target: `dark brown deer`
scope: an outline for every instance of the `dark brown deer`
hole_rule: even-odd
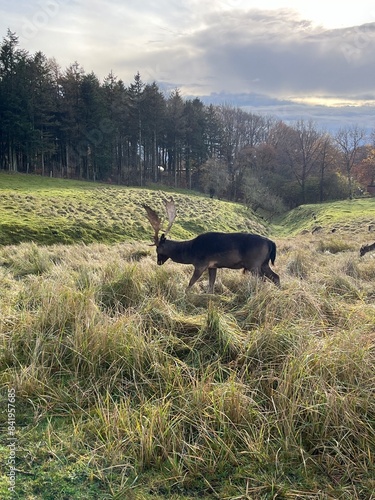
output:
[[[360,255],[361,257],[365,255],[368,252],[375,250],[375,242],[372,244],[366,245],[362,245],[360,249]]]
[[[157,213],[147,205],[142,205],[146,210],[148,219],[155,231],[154,238],[157,254],[157,264],[162,266],[169,258],[177,263],[190,264],[194,266],[193,274],[188,285],[188,290],[192,287],[205,271],[208,270],[209,278],[208,292],[213,293],[216,276],[218,268],[241,269],[269,279],[279,286],[280,282],[279,276],[271,270],[269,263],[270,259],[273,265],[276,257],[276,244],[268,238],[259,235],[246,233],[232,233],[210,232],[204,233],[191,240],[183,241],[166,240],[166,237],[171,228],[176,216],[176,209],[172,198],[165,202],[169,223],[167,228],[159,239],[159,233],[161,229],[161,220]]]

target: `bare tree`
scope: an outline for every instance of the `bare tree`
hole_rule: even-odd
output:
[[[271,216],[285,212],[287,209],[281,197],[280,197],[266,185],[262,183],[258,177],[254,175],[249,171],[247,171],[242,181],[242,189],[244,201],[248,207],[251,207],[255,213],[258,209],[262,209]]]
[[[227,168],[225,161],[217,158],[209,158],[202,166],[200,179],[201,185],[205,191],[209,193],[212,198],[215,195],[220,198],[224,196],[228,187],[229,183],[228,173]]]
[[[255,114],[245,112],[239,108],[234,108],[227,105],[222,105],[217,109],[220,122],[222,126],[222,132],[220,154],[222,158],[226,161],[231,188],[230,197],[235,200],[238,196],[238,184],[241,180],[241,150],[252,151],[266,140],[269,131],[271,120]]]
[[[353,190],[352,173],[353,165],[355,164],[357,155],[364,142],[366,135],[365,130],[355,125],[353,126],[339,129],[334,139],[340,150],[343,164],[347,177],[349,189],[349,198],[353,199]]]
[[[332,138],[327,132],[321,136],[320,141],[320,152],[318,160],[319,166],[319,201],[322,202],[324,201],[324,194],[325,176],[328,169],[334,165],[335,149],[333,143]]]
[[[302,196],[302,203],[305,203],[306,193],[306,182],[310,174],[318,165],[318,160],[320,155],[321,145],[321,135],[316,129],[314,124],[310,119],[307,123],[303,120],[299,120],[293,128],[286,142],[286,153],[289,165],[295,177],[301,188]]]

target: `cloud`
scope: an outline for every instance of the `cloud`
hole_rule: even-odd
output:
[[[229,93],[221,92],[201,96],[200,98],[204,104],[223,105],[227,105],[240,108],[251,113],[274,117],[283,121],[288,124],[293,124],[299,120],[311,120],[323,131],[334,133],[339,129],[346,126],[357,125],[365,129],[370,137],[370,133],[374,130],[375,116],[375,105],[364,104],[360,106],[353,106],[345,104],[341,104],[340,106],[316,105],[271,97],[264,94],[252,93]],[[191,98],[194,96],[187,96]]]
[[[129,0],[125,3],[119,0],[40,0],[13,2],[12,9],[0,23],[4,25],[4,19],[10,19],[10,29],[18,34],[23,47],[31,51],[42,50],[47,56],[56,58],[63,68],[76,60],[81,63],[87,72],[93,71],[102,79],[112,70],[126,82],[131,81],[137,70],[145,80],[161,82],[168,88],[179,87],[185,93],[206,94],[212,92],[252,92],[266,94],[280,98],[297,98],[308,95],[333,96],[339,97],[349,94],[355,99],[374,94],[375,66],[375,23],[350,28],[326,30],[301,17],[296,11],[290,9],[266,10],[256,9],[242,10],[242,0],[168,0],[150,1]]]
[[[154,78],[177,83],[184,82],[185,87],[201,85],[202,90],[209,88],[213,91],[256,92],[269,93],[277,97],[286,96],[295,97],[312,94],[332,96],[343,96],[348,93],[359,99],[364,94],[370,94],[374,91],[373,82],[375,78],[375,23],[353,28],[329,30],[313,27],[309,22],[299,18],[294,12],[283,9],[277,12],[253,10],[246,12],[230,11],[224,18],[216,14],[206,17],[204,27],[192,33],[174,37],[138,59],[139,66],[153,68]]]

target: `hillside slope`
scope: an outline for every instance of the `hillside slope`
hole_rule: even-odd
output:
[[[30,175],[0,173],[0,244],[4,245],[30,241],[40,244],[113,243],[128,241],[152,241],[153,231],[146,218],[142,204],[148,204],[164,216],[163,200],[173,194],[177,207],[177,217],[170,237],[177,239],[186,239],[206,231],[245,231],[278,237],[318,232],[322,233],[347,232],[371,238],[371,231],[375,231],[375,198],[369,198],[300,206],[276,218],[269,223],[241,204],[211,199],[201,194],[187,191],[176,192],[169,188],[157,189],[134,188],[59,179],[53,179]]]
[[[328,203],[324,203],[319,205],[304,205],[296,208],[277,218],[274,222],[274,231],[280,235],[296,235],[302,232],[313,232],[317,231],[331,233],[338,231],[343,232],[358,233],[364,231],[375,231],[375,198],[364,198],[360,199],[347,200]]]
[[[162,200],[171,195],[165,191],[125,187],[22,175],[12,175],[0,173],[0,244],[16,244],[26,240],[42,244],[65,243],[69,244],[77,242],[85,243],[98,242],[109,243],[152,239],[153,232],[146,218],[142,204],[149,204],[163,216],[163,207]],[[267,232],[266,226],[253,212],[238,204],[210,199],[201,195],[172,193],[176,202],[178,215],[171,236],[176,239],[192,237],[204,231],[248,231],[263,234]]]

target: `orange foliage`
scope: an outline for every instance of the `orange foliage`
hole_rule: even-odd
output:
[[[365,187],[369,185],[375,185],[375,148],[370,146],[367,149],[367,155],[359,162],[353,167],[353,175],[358,182]]]

